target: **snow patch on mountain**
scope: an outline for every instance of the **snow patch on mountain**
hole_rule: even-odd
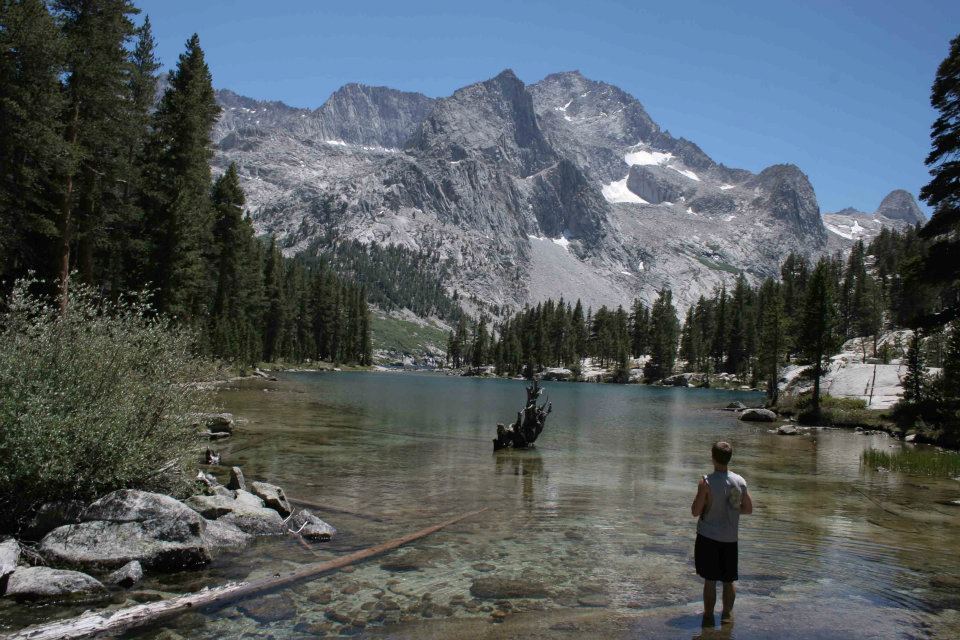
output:
[[[673,153],[643,149],[639,150],[631,151],[624,155],[624,160],[629,166],[638,165],[645,166],[665,164],[674,158]]]
[[[628,175],[620,180],[614,181],[602,186],[601,193],[608,202],[615,203],[625,203],[648,204],[648,202],[631,191],[627,186]]]

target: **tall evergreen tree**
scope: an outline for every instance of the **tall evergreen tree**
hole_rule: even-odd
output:
[[[207,272],[212,224],[212,209],[210,201],[210,133],[220,111],[216,103],[210,75],[198,37],[195,33],[188,41],[175,69],[170,75],[169,86],[154,115],[152,136],[148,144],[146,177],[147,187],[147,206],[151,228],[155,234],[154,281],[158,289],[158,305],[160,309],[190,322],[200,320],[204,314],[213,283]]]
[[[926,160],[932,179],[920,192],[920,197],[935,209],[931,220],[920,230],[920,235],[931,243],[924,257],[921,281],[948,286],[950,290],[946,298],[945,313],[937,320],[941,322],[960,316],[960,294],[957,290],[957,283],[960,278],[960,262],[956,259],[960,252],[960,34],[951,41],[948,55],[940,64],[931,90],[931,106],[940,113],[931,128],[932,148]]]
[[[130,71],[129,54],[126,46],[135,29],[131,19],[138,11],[129,0],[58,0],[52,4],[65,38],[65,138],[70,148],[69,161],[64,167],[59,192],[58,238],[55,265],[59,284],[61,308],[65,308],[70,270],[74,263],[88,282],[93,282],[95,253],[105,240],[107,221],[116,216],[122,181],[126,174],[125,157],[130,128],[121,124],[127,122],[130,115],[129,86]],[[75,261],[71,256],[75,245],[77,249]]]
[[[774,405],[778,399],[778,382],[780,367],[783,361],[785,349],[785,342],[784,337],[785,323],[782,292],[780,284],[768,279],[761,285],[760,296],[761,305],[760,314],[761,320],[758,363],[762,377],[766,385],[768,400]]]
[[[831,266],[827,259],[821,258],[808,281],[799,329],[799,345],[801,352],[813,365],[814,384],[811,409],[814,416],[819,416],[821,393],[820,385],[824,362],[837,348],[837,313],[835,307],[834,279],[831,275]]]
[[[662,289],[651,310],[651,339],[650,358],[644,366],[644,375],[649,381],[658,380],[670,375],[673,371],[676,358],[680,327],[677,319],[676,310],[672,302],[672,292],[668,289]]]
[[[907,353],[907,372],[903,380],[903,391],[902,402],[908,404],[922,404],[928,397],[928,386],[929,382],[922,345],[922,338],[919,331],[915,331],[910,340]]]
[[[55,177],[65,174],[63,163],[66,152],[60,117],[63,109],[60,79],[65,63],[63,38],[43,0],[0,0],[0,231],[0,283],[22,276],[30,269],[49,276],[51,268],[42,269],[37,267],[53,264],[52,239],[56,234],[57,204],[53,196],[56,190]]]

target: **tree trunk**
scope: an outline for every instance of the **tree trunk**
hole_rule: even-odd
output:
[[[70,264],[70,248],[72,228],[71,216],[74,182],[74,168],[70,167],[66,175],[58,229],[60,236],[57,254],[56,272],[58,279],[58,292],[60,313],[66,312],[68,303]],[[68,135],[71,151],[73,151],[77,142],[78,136],[79,102],[75,102]]]
[[[221,607],[238,600],[250,598],[300,582],[311,580],[323,574],[384,553],[468,518],[486,511],[486,508],[464,514],[399,538],[326,562],[308,564],[293,572],[284,575],[263,578],[249,582],[234,583],[166,600],[139,605],[111,612],[89,613],[70,619],[27,628],[11,635],[5,636],[4,640],[74,640],[106,634],[114,635],[127,630],[170,618],[185,612],[202,608]]]

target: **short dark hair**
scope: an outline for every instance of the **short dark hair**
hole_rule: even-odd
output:
[[[713,444],[711,452],[713,460],[722,465],[727,465],[732,457],[733,450],[731,445],[724,441],[718,441]]]

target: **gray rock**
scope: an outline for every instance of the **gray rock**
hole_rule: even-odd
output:
[[[261,508],[265,506],[263,500],[259,497],[245,490],[235,490],[232,495],[240,503],[250,507]]]
[[[81,522],[106,521],[116,523],[139,522],[157,519],[168,521],[182,521],[188,524],[195,533],[199,533],[202,526],[202,519],[191,509],[181,502],[167,495],[136,490],[119,490],[104,496],[87,507],[82,513],[80,518]]]
[[[774,422],[776,419],[776,414],[771,410],[759,408],[745,409],[738,418],[743,421],[754,422]]]
[[[257,536],[274,535],[283,534],[286,530],[282,519],[276,511],[267,508],[238,510],[221,517],[218,521],[230,524],[246,534]]]
[[[732,411],[741,411],[747,408],[743,403],[738,401],[734,401],[726,405],[725,409]]]
[[[12,537],[0,542],[0,593],[3,593],[3,585],[6,578],[16,570],[21,553],[20,544]]]
[[[798,435],[798,430],[794,425],[785,424],[778,427],[777,432],[780,435],[787,435],[789,436]]]
[[[174,519],[158,518],[135,522],[93,521],[59,527],[48,534],[40,543],[39,552],[51,562],[96,569],[116,568],[135,560],[148,569],[170,571],[200,567],[210,563],[211,556],[202,538],[206,521],[187,507],[192,517]]]
[[[230,479],[227,485],[227,489],[238,490],[245,490],[246,486],[243,474],[240,467],[235,466],[230,469]]]
[[[125,588],[129,588],[143,579],[143,570],[139,561],[131,561],[109,575],[106,580],[110,584]]]
[[[65,524],[73,524],[80,521],[80,517],[86,506],[82,501],[74,500],[66,500],[44,503],[32,516],[20,532],[22,539],[31,540],[39,540],[50,531]]]
[[[265,505],[269,508],[276,510],[284,519],[292,513],[292,508],[284,493],[283,489],[275,485],[264,482],[252,482],[251,487],[252,493],[262,499]]]
[[[309,540],[320,541],[328,541],[337,533],[336,529],[312,513],[308,510],[304,509],[296,513],[288,520],[287,525],[289,530],[294,532]]]
[[[912,433],[907,435],[906,435],[904,439],[905,442],[914,442],[916,439],[916,434]]]
[[[222,520],[209,520],[206,524],[205,530],[202,536],[203,542],[209,549],[213,550],[234,549],[242,547],[250,541],[251,535],[245,533],[232,524]]]
[[[96,595],[102,595],[106,590],[103,584],[91,576],[80,572],[54,569],[46,567],[20,567],[9,577],[5,595],[16,599],[25,600]]]
[[[545,583],[533,580],[510,578],[494,576],[485,576],[474,579],[469,592],[476,598],[487,599],[546,598],[549,594]]]
[[[240,490],[236,492],[237,498],[215,495],[211,496],[203,495],[193,496],[186,500],[187,505],[205,518],[230,525],[242,532],[251,535],[277,535],[285,532],[283,520],[277,512],[264,506],[261,499],[245,491]]]
[[[205,417],[205,425],[210,432],[215,433],[233,433],[235,421],[231,413],[221,413],[219,414],[210,414]]]

